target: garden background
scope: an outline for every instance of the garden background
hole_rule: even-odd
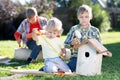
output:
[[[53,16],[58,17],[63,23],[64,33],[63,31],[62,41],[64,41],[68,32],[72,25],[78,23],[76,16],[76,11],[79,6],[83,4],[87,4],[93,8],[93,19],[91,22],[91,24],[99,28],[101,32],[102,42],[105,47],[114,54],[112,58],[104,57],[102,63],[102,74],[100,75],[85,77],[87,76],[79,76],[81,75],[75,76],[71,76],[73,77],[67,76],[63,77],[57,76],[43,75],[45,76],[28,76],[20,78],[20,80],[27,80],[25,79],[32,80],[119,80],[120,78],[120,67],[119,69],[120,63],[119,61],[120,57],[119,53],[120,51],[120,37],[119,39],[120,33],[120,19],[119,15],[120,11],[119,10],[120,4],[120,0],[115,1],[113,0],[101,0],[102,1],[104,2],[105,6],[103,6],[100,2],[100,0],[57,0],[53,1],[54,0],[30,0],[30,2],[25,1],[27,2],[24,5],[22,4],[17,0],[13,2],[12,0],[0,0],[0,45],[0,56],[8,56],[11,60],[11,62],[19,62],[19,64],[13,65],[12,64],[10,65],[0,64],[0,69],[12,70],[16,66],[22,65],[24,64],[24,60],[18,60],[14,59],[14,49],[17,48],[18,48],[17,42],[15,40],[13,35],[16,30],[21,22],[25,17],[25,11],[27,7],[33,6],[37,8],[38,12],[39,15],[42,16],[46,17],[49,19]],[[25,68],[20,68],[24,70],[29,69],[34,69],[38,70],[39,68],[43,66],[43,61],[35,61]],[[5,71],[0,71],[0,77],[6,76],[10,76],[11,75],[9,72]]]

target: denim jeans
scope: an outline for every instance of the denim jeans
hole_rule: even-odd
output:
[[[72,57],[68,63],[66,64],[68,65],[72,72],[76,70],[77,57]]]
[[[39,53],[42,49],[41,45],[38,46],[36,43],[33,39],[29,39],[31,40],[27,41],[27,45],[30,50],[32,50],[30,56],[30,58],[35,59],[36,59]]]
[[[68,66],[61,58],[57,57],[53,58],[49,58],[45,59],[45,65],[43,69],[45,72],[59,72],[57,71],[64,72],[71,72],[71,71]]]

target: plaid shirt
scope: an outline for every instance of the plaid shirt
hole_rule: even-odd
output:
[[[88,39],[93,39],[94,38],[98,40],[100,43],[101,41],[100,33],[98,29],[98,28],[95,27],[90,25],[87,29],[82,29],[84,28],[80,27],[80,24],[78,24],[72,27],[67,35],[67,37],[64,43],[65,43],[65,47],[68,48],[70,48],[71,49],[72,57],[77,57],[78,49],[73,49],[73,47],[71,45],[72,40],[76,37],[75,32],[75,30],[78,30],[80,32],[81,36],[82,37],[78,40],[81,42],[82,42]]]
[[[30,29],[30,24],[27,19],[24,19],[18,28],[16,32],[19,32],[22,36],[22,40],[25,42],[27,42],[26,34],[28,34]],[[46,26],[47,22],[47,19],[43,17],[38,17],[38,21],[42,29]]]

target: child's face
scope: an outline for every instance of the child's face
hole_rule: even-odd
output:
[[[55,38],[58,34],[58,32],[54,31],[51,30],[50,32],[50,30],[46,32],[46,36],[49,38]]]
[[[36,22],[37,20],[37,16],[35,16],[31,18],[27,18],[28,21],[32,24]]]
[[[82,12],[84,13],[79,13],[78,18],[79,21],[81,26],[84,28],[88,28],[89,26],[89,25],[91,18],[89,15],[90,14],[86,11]]]

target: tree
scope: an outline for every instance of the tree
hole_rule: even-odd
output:
[[[17,17],[18,13],[17,11],[18,9],[16,4],[15,4],[10,0],[0,0],[0,22],[1,20],[0,27],[0,33],[1,31],[0,35],[0,39],[4,39],[2,38],[7,39],[8,39],[12,38],[13,40],[13,35],[15,31],[15,28],[12,22],[15,17]]]
[[[51,0],[50,1],[48,0],[32,0],[29,2],[26,1],[26,4],[22,5],[18,0],[13,1],[11,0],[0,0],[0,22],[1,20],[0,27],[0,39],[14,39],[14,33],[23,19],[26,17],[25,14],[25,10],[29,7],[35,7],[37,10],[39,15],[42,15],[48,18],[51,18],[53,13],[53,10],[55,7],[54,1],[51,2]]]
[[[87,0],[73,0],[75,1],[71,0],[71,2],[70,7],[74,9],[74,10],[78,10],[76,9],[83,4],[86,4],[92,7],[93,17],[93,19],[91,21],[92,25],[93,25],[99,28],[101,32],[105,32],[109,30],[110,29],[111,29],[110,25],[111,27],[110,20],[110,16],[108,12],[101,7],[99,3],[96,2],[95,4],[93,1]],[[75,22],[76,20],[75,24],[76,24],[77,20],[76,22],[77,19],[75,17],[74,20]]]
[[[107,6],[111,8],[120,7],[120,0],[107,0]]]
[[[8,0],[0,0],[0,19],[1,23],[3,23],[8,20],[11,20],[15,15],[16,17],[18,13],[17,12],[16,6],[15,5],[12,1]]]
[[[52,17],[54,9],[56,8],[55,1],[53,0],[32,0],[28,3],[27,3],[24,5],[26,8],[31,6],[36,8],[38,12],[38,16],[39,15],[43,16],[49,19]]]
[[[111,26],[110,20],[110,16],[108,12],[102,8],[101,7],[97,2],[95,5],[94,3],[94,7],[92,4],[93,15],[93,19],[91,21],[92,24],[100,29],[101,32],[106,32],[110,30],[111,29],[110,25]]]

